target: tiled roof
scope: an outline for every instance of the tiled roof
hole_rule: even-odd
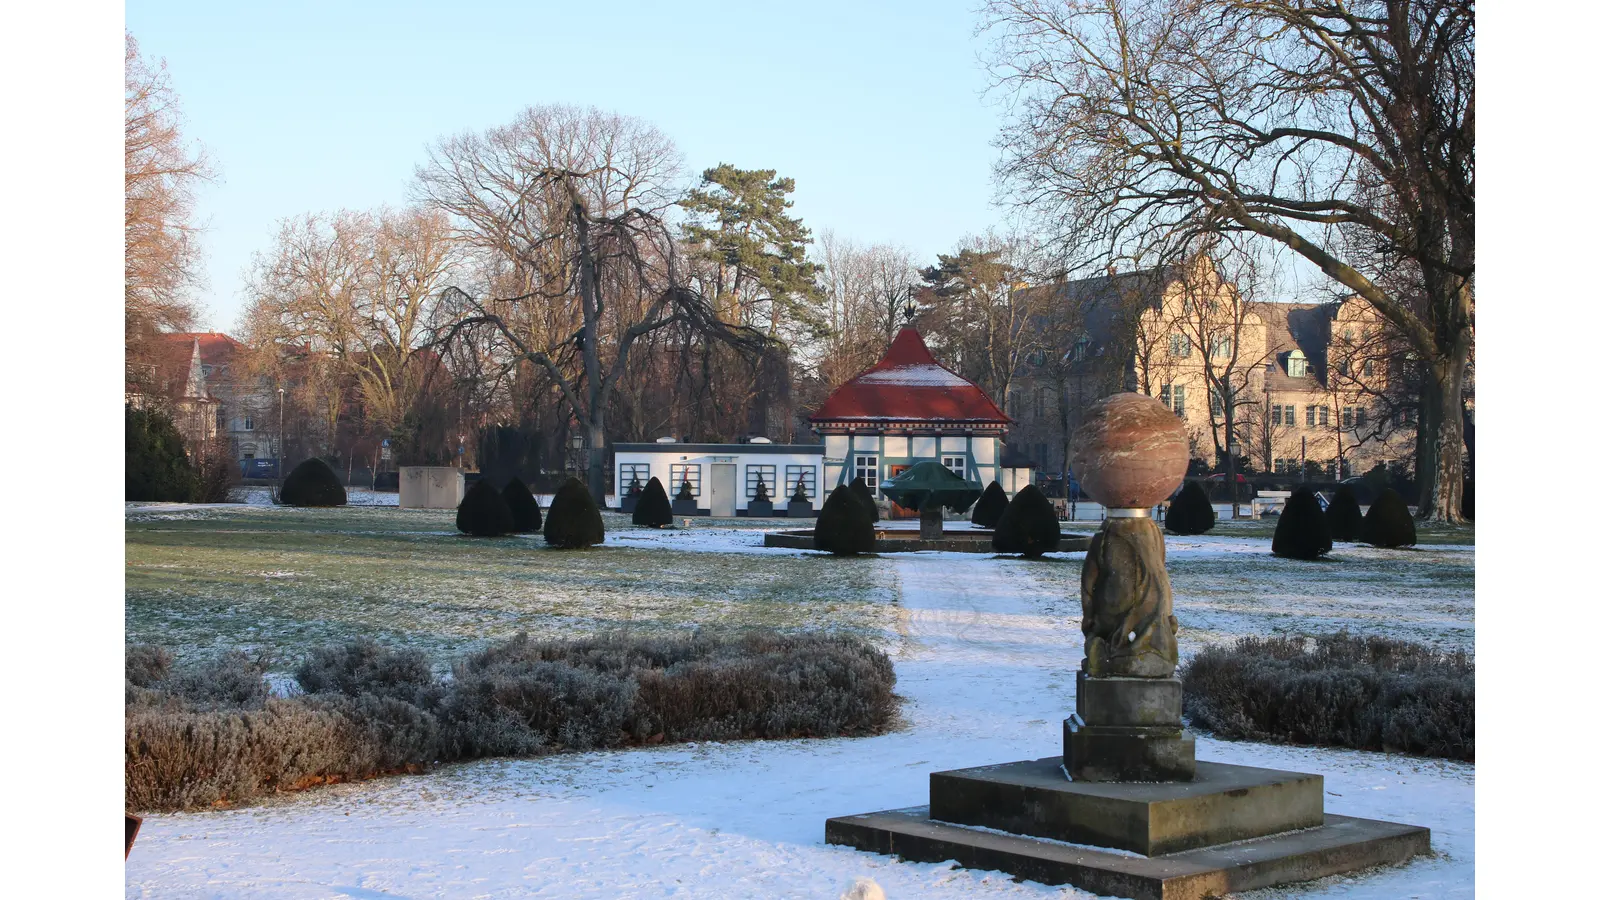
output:
[[[836,389],[810,418],[811,422],[920,422],[929,421],[1007,424],[1011,421],[981,388],[942,366],[933,357],[917,330],[908,327],[901,330],[879,362]]]

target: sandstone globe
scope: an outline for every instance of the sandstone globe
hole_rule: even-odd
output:
[[[1099,400],[1086,409],[1085,420],[1075,434],[1072,467],[1088,497],[1108,508],[1150,508],[1166,499],[1182,484],[1189,460],[1189,440],[1181,421],[1157,399],[1137,393],[1118,393]]]

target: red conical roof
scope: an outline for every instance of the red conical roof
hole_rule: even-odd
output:
[[[900,331],[880,361],[837,389],[810,418],[813,423],[846,421],[897,422],[920,422],[925,421],[1009,424],[1012,420],[1004,414],[981,388],[939,364],[934,358],[916,329],[908,327]]]

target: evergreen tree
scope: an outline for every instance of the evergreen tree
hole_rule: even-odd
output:
[[[577,549],[603,543],[605,538],[604,524],[598,507],[585,484],[576,478],[568,478],[556,493],[545,517],[544,537],[548,544],[563,549]]]
[[[302,462],[292,470],[284,481],[280,493],[280,502],[286,505],[302,507],[328,507],[345,505],[347,501],[346,492],[331,467],[320,458],[312,457]]]
[[[1336,490],[1326,512],[1329,521],[1331,535],[1335,541],[1352,542],[1360,540],[1363,518],[1355,491],[1351,485],[1341,484]]]
[[[497,537],[514,531],[515,522],[512,510],[500,491],[495,490],[489,480],[480,478],[466,493],[458,508],[455,524],[459,531],[475,537]]]
[[[632,515],[632,524],[657,528],[671,525],[673,520],[671,503],[660,480],[652,476],[648,483],[640,493]]]
[[[764,480],[758,473],[754,497],[752,498],[753,502],[766,502],[770,501]]]
[[[875,523],[881,518],[871,491],[866,484],[863,477],[858,476],[850,482],[849,487],[870,513],[870,522]]]
[[[628,487],[625,496],[636,499],[643,494],[643,488],[636,477],[631,479]]]
[[[1385,488],[1377,495],[1364,518],[1361,539],[1364,543],[1383,548],[1395,548],[1415,545],[1417,541],[1414,521],[1402,496],[1394,488]]]
[[[695,501],[692,485],[689,481],[685,480],[681,484],[675,499],[685,502],[691,502]]]
[[[1196,481],[1187,480],[1167,512],[1165,526],[1166,531],[1175,535],[1189,535],[1206,533],[1216,524],[1215,512],[1205,491]]]
[[[1333,538],[1328,518],[1311,489],[1303,487],[1295,491],[1288,500],[1276,526],[1272,543],[1272,553],[1277,556],[1306,560],[1314,560],[1331,551]]]
[[[502,492],[502,496],[513,514],[513,533],[537,533],[542,527],[542,515],[536,499],[527,486],[520,478],[512,477]]]
[[[130,406],[125,408],[125,501],[188,502],[193,499],[197,488],[197,473],[187,457],[182,437],[169,417],[158,410],[135,410]]]
[[[1019,553],[1030,558],[1037,558],[1060,547],[1060,529],[1055,508],[1036,485],[1030,484],[1017,492],[996,524],[992,541],[993,549],[999,553]]]
[[[790,499],[790,503],[802,503],[809,502],[810,499],[806,489],[804,479],[798,479],[796,483],[796,488]]]
[[[993,529],[1011,502],[997,481],[991,481],[971,511],[970,521],[976,526]]]
[[[841,485],[830,494],[818,516],[813,531],[815,548],[839,555],[851,555],[872,552],[875,542],[873,520],[852,487]]]

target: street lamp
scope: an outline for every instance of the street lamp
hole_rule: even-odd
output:
[[[278,389],[280,399],[278,441],[275,465],[278,484],[276,499],[281,499],[281,491],[284,475],[284,458],[285,446],[284,423],[284,410],[285,390],[281,385]]]

